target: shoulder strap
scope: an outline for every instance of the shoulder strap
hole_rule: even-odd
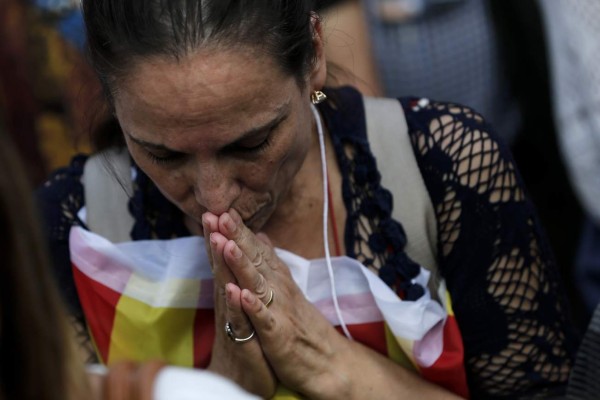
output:
[[[134,223],[134,219],[128,208],[129,200],[133,193],[133,185],[131,167],[131,160],[129,154],[125,148],[112,148],[92,156],[85,163],[82,179],[84,189],[86,208],[86,224],[90,230],[106,238],[114,243],[122,242],[131,240],[130,233]]]
[[[410,257],[432,272],[433,277],[437,275],[437,225],[434,209],[415,157],[408,133],[408,128],[405,116],[400,102],[395,99],[374,98],[364,97],[364,103],[369,144],[381,173],[383,186],[391,191],[394,200],[393,209],[393,217],[401,222],[407,236],[407,244],[405,250]]]

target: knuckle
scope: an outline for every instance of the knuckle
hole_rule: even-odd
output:
[[[266,280],[261,274],[257,274],[254,279],[255,281],[253,286],[255,290],[256,295],[262,299],[267,293],[268,292],[267,287],[268,286]]]
[[[251,232],[247,227],[243,226],[242,227],[238,227],[238,228],[235,233],[235,240],[243,244],[248,243],[250,240],[250,236]]]
[[[251,261],[253,266],[256,267],[260,267],[263,263],[264,260],[262,252],[258,251],[257,251]]]

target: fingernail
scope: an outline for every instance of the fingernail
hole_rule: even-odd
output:
[[[235,233],[236,229],[236,225],[232,219],[231,216],[229,216],[225,218],[225,226],[230,233]]]
[[[232,254],[234,258],[238,259],[242,257],[242,252],[240,248],[236,245],[234,245],[231,251]]]
[[[229,212],[230,217],[231,217],[234,222],[234,223],[239,224],[242,222],[241,218],[238,212],[233,209],[230,209]]]
[[[210,240],[211,244],[212,244],[216,245],[217,243],[216,239],[213,235],[215,234],[213,233],[211,233],[210,236]]]
[[[255,300],[256,300],[254,296],[252,296],[250,292],[248,290],[244,290],[242,293],[242,298],[247,304],[252,305],[254,304]]]
[[[229,286],[227,283],[225,286],[226,298],[228,303],[231,303],[232,297],[232,292],[229,288]]]

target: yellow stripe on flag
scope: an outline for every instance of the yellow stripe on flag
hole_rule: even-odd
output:
[[[189,367],[193,367],[193,329],[196,310],[188,308],[155,308],[124,295],[120,299],[117,306],[108,359],[108,364],[123,360],[130,360],[141,361],[153,359],[160,359],[174,365]]]
[[[450,294],[446,289],[445,294],[445,300],[446,300],[444,304],[446,311],[447,312],[449,316],[454,317],[454,314],[452,306],[452,302]]]
[[[270,399],[273,400],[301,400],[305,398],[302,396],[287,388],[280,383],[279,382],[275,395]]]
[[[386,344],[388,353],[388,357],[400,365],[410,370],[417,371],[415,360],[410,357],[405,351],[412,349],[412,341],[395,337],[393,333],[388,327],[387,323],[384,324],[385,330]],[[412,351],[408,353],[412,355]]]

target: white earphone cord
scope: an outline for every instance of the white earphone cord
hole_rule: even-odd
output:
[[[335,311],[341,327],[345,335],[348,339],[353,339],[343,319],[338,302],[334,276],[328,242],[328,210],[329,206],[328,201],[328,190],[327,167],[324,136],[320,115],[315,106],[311,104],[311,108],[316,122],[321,154],[323,181],[323,195],[324,199],[323,214],[323,225],[324,245],[327,268],[330,279],[331,291]]]

